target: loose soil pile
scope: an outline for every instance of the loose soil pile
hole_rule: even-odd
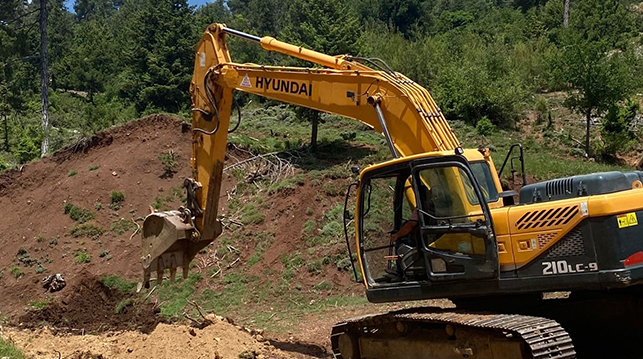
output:
[[[156,315],[158,309],[154,304],[143,302],[138,298],[108,287],[97,278],[86,272],[74,278],[78,283],[72,283],[73,290],[57,301],[46,304],[43,309],[31,310],[17,320],[23,327],[33,329],[41,328],[42,323],[47,323],[56,330],[69,331],[73,328],[75,333],[99,333],[109,330],[136,330],[146,333],[152,332],[161,319]]]
[[[53,335],[47,328],[34,331],[28,330],[6,330],[0,334],[20,347],[27,356],[35,358],[126,358],[130,359],[165,358],[210,358],[214,359],[263,358],[298,358],[286,354],[277,349],[259,335],[252,336],[249,332],[218,318],[213,324],[203,329],[199,329],[181,325],[159,324],[151,334],[144,334],[137,331],[128,331],[117,333],[107,333],[99,335]]]

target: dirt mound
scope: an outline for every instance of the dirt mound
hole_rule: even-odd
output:
[[[215,320],[213,324],[203,329],[198,329],[180,325],[159,324],[155,330],[148,335],[135,331],[127,331],[119,333],[107,333],[99,335],[70,335],[66,336],[52,335],[48,328],[35,331],[25,330],[6,330],[0,333],[14,343],[30,357],[37,358],[50,358],[54,357],[73,358],[126,358],[130,359],[179,357],[184,358],[213,358],[226,359],[249,358],[296,358],[277,349],[259,335],[253,335],[223,320]]]
[[[33,329],[41,328],[44,322],[56,329],[64,331],[71,328],[88,333],[99,333],[112,330],[138,330],[144,333],[151,333],[160,321],[160,317],[156,316],[157,309],[154,304],[142,302],[139,298],[121,292],[117,289],[109,288],[94,276],[89,275],[81,277],[79,281],[73,285],[73,291],[68,291],[67,295],[54,302],[47,303],[44,308],[31,310],[17,320],[24,327]]]
[[[53,295],[45,293],[40,284],[41,278],[49,274],[61,273],[67,279],[75,278],[85,271],[95,277],[112,274],[128,278],[137,278],[141,275],[140,262],[140,236],[132,236],[137,227],[135,220],[149,213],[151,204],[162,209],[177,208],[181,203],[183,179],[190,175],[188,163],[191,153],[191,134],[183,120],[169,116],[153,115],[101,133],[56,153],[52,156],[0,174],[0,204],[3,214],[0,219],[0,315],[14,319],[22,315],[29,303],[60,297],[75,289],[72,285]],[[173,176],[167,177],[158,156],[171,151],[179,156],[177,160],[179,167]],[[87,211],[91,219],[83,223],[73,220],[63,209],[69,203]],[[125,200],[116,207],[111,202],[111,191],[123,192]]]

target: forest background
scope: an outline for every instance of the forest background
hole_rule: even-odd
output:
[[[598,161],[615,161],[616,155],[638,141],[633,126],[638,113],[643,79],[643,3],[629,0],[305,0],[218,0],[199,7],[189,6],[186,0],[77,0],[69,10],[63,0],[47,0],[50,128],[41,130],[39,2],[20,0],[1,0],[0,13],[0,170],[17,166],[41,157],[41,141],[45,132],[50,138],[52,152],[101,130],[151,113],[164,112],[190,118],[189,84],[194,62],[194,49],[208,23],[222,22],[233,28],[261,36],[268,35],[329,54],[346,54],[382,58],[393,68],[429,89],[449,121],[462,121],[484,134],[497,128],[521,131],[517,124],[526,111],[536,111],[546,120],[549,115],[545,94],[564,92],[564,105],[590,123],[600,117],[599,141],[593,141],[594,133],[576,147]],[[282,55],[266,52],[255,44],[233,39],[229,42],[234,61],[286,65],[303,65]],[[296,110],[297,118],[317,124],[323,120],[317,112]],[[242,106],[252,100],[241,94],[236,95]],[[272,106],[273,102],[257,99],[261,106]]]

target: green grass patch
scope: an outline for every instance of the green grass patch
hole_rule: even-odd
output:
[[[77,173],[77,171],[70,171],[67,176],[70,177],[72,177],[76,175]]]
[[[53,302],[53,299],[49,298],[41,300],[35,301],[30,302],[28,308],[29,310],[40,311],[44,309],[50,304]]]
[[[111,191],[110,194],[110,200],[111,202],[109,206],[110,209],[117,210],[122,206],[122,204],[125,200],[125,196],[123,192],[117,191]]]
[[[114,275],[110,275],[102,278],[101,281],[104,285],[111,289],[115,289],[122,293],[127,294],[131,294],[135,292],[137,287],[137,282],[133,281],[128,281],[127,279]]]
[[[292,193],[297,187],[305,184],[304,175],[300,173],[293,176],[287,177],[270,185],[267,190],[268,190],[268,194],[283,193]]]
[[[111,231],[116,234],[118,235],[122,235],[123,233],[128,232],[132,230],[136,227],[134,223],[132,221],[121,218],[121,219],[113,221],[111,225]]]
[[[25,355],[14,345],[11,343],[6,341],[1,338],[0,339],[0,358],[21,359],[26,359]]]
[[[91,165],[88,167],[88,171],[94,171],[100,168],[100,165]]]
[[[157,290],[157,294],[160,302],[161,315],[174,320],[182,318],[182,314],[184,309],[188,303],[196,289],[196,284],[203,279],[202,278],[201,273],[193,272],[189,274],[187,279],[178,278],[176,282],[165,281]]]
[[[76,238],[82,237],[86,237],[94,240],[98,239],[104,232],[102,228],[94,224],[81,224],[73,227],[70,231],[71,235]]]
[[[91,256],[88,252],[87,254],[85,247],[81,249],[77,249],[73,251],[73,253],[74,259],[76,264],[83,264],[91,262]]]
[[[14,265],[13,264],[10,268],[10,273],[17,279],[23,276],[24,276],[24,272],[18,266]]]
[[[243,207],[240,214],[241,214],[240,220],[244,225],[253,224],[258,224],[262,223],[265,219],[265,215],[256,207],[254,205],[248,204]]]
[[[123,314],[126,308],[133,305],[135,301],[131,298],[125,298],[127,299],[123,299],[116,307],[115,310],[115,314]]]
[[[69,215],[71,219],[81,224],[95,218],[95,216],[93,213],[86,209],[75,205],[68,201],[64,206],[64,213]]]

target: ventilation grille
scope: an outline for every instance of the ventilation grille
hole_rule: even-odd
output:
[[[543,248],[557,236],[559,232],[554,232],[556,233],[539,234],[537,237],[539,249]]]
[[[557,196],[562,196],[567,195],[572,193],[573,189],[573,178],[568,178],[566,179],[561,179],[548,181],[546,184],[546,194],[549,198]]]
[[[516,228],[520,230],[523,229],[531,229],[562,225],[568,223],[578,212],[578,207],[574,204],[573,206],[545,209],[539,211],[527,212],[516,222]]]
[[[546,258],[552,259],[566,257],[584,256],[586,254],[585,250],[585,246],[583,240],[582,232],[579,228],[575,228],[559,241],[555,243],[547,254]]]

